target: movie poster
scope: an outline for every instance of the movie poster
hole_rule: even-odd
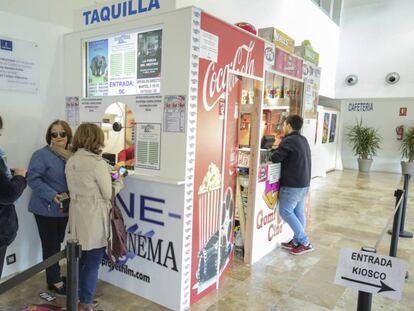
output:
[[[142,33],[138,33],[138,46],[137,79],[137,94],[153,94],[160,93],[161,62],[162,44],[162,29]]]
[[[108,95],[108,41],[106,38],[105,40],[91,41],[88,43],[87,52],[87,97],[106,96]]]
[[[330,114],[328,113],[324,113],[323,130],[322,140],[322,144],[324,144],[328,142],[329,128],[329,124]]]
[[[331,143],[335,141],[336,131],[336,126],[337,114],[332,114],[331,119],[330,125],[329,138],[329,143]]]

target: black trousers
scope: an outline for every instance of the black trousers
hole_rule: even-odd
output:
[[[4,261],[6,253],[7,247],[8,246],[0,246],[0,277],[1,279],[3,269]]]
[[[61,251],[61,244],[63,241],[65,236],[65,232],[68,220],[68,217],[48,217],[37,215],[35,215],[37,225],[41,241],[42,247],[43,260],[44,260],[57,253]],[[60,273],[60,268],[59,263],[57,263],[46,269],[46,278],[47,284],[51,285],[62,281]]]

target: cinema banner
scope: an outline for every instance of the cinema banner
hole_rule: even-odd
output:
[[[130,292],[155,302],[173,310],[180,310],[181,286],[171,286],[171,284],[180,284],[182,280],[183,216],[182,202],[184,195],[184,186],[141,180],[132,176],[127,178],[124,188],[117,197],[116,202],[118,207],[122,210],[128,234],[127,238],[128,254],[115,266],[105,257],[101,264],[99,277],[103,280]]]

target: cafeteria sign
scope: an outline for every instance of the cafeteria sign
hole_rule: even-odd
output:
[[[348,111],[353,112],[355,111],[360,112],[372,112],[374,109],[373,103],[349,103],[348,106]]]

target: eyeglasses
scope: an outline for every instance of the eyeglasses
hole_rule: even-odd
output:
[[[58,138],[59,135],[61,138],[65,138],[67,134],[65,133],[67,132],[62,131],[60,132],[51,132],[51,134],[50,134],[52,138]]]

